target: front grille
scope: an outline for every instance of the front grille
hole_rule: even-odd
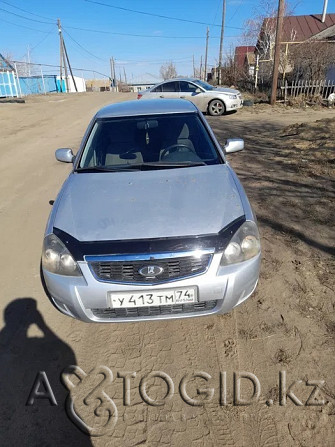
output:
[[[213,254],[205,254],[201,256],[188,256],[153,260],[119,261],[91,261],[89,264],[95,275],[98,280],[115,282],[130,283],[140,283],[155,284],[187,277],[200,274],[205,272],[209,266]],[[145,277],[138,272],[141,268],[153,265],[163,268],[163,272],[157,276]]]
[[[127,308],[119,308],[115,309],[109,308],[96,308],[90,309],[95,317],[103,319],[132,318],[141,317],[157,317],[161,315],[169,315],[188,314],[198,312],[204,312],[212,310],[217,306],[218,302],[217,300],[211,300],[211,301],[183,304],[179,304],[158,306]]]

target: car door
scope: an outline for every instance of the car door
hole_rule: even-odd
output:
[[[168,82],[161,84],[162,90],[162,91],[158,96],[161,98],[179,98],[179,81],[168,81]]]
[[[201,111],[205,111],[207,108],[207,104],[204,91],[197,85],[191,82],[187,81],[181,81],[179,82],[180,86],[180,92],[179,97],[183,99],[186,99],[194,103]]]
[[[147,99],[154,99],[159,98],[162,93],[162,86],[161,84],[153,88],[146,92],[145,93],[142,98]]]

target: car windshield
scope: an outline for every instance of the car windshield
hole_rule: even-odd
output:
[[[204,125],[196,113],[189,114],[172,114],[103,119],[98,119],[95,123],[89,136],[82,154],[77,171],[116,171],[124,169],[159,169],[218,164],[223,162],[216,149],[213,142]]]
[[[199,80],[194,80],[193,82],[200,86],[206,90],[213,90],[216,88],[206,82]]]

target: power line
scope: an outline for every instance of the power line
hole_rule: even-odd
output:
[[[30,51],[32,51],[38,46],[41,44],[48,38],[50,34],[54,32],[54,31],[53,27],[48,34],[47,32],[47,35],[42,38],[37,44],[32,47]]]
[[[45,34],[49,34],[48,33],[47,31],[43,31],[35,28],[31,28],[24,25],[14,23],[1,18],[0,19],[1,21],[9,24],[12,25],[22,28],[28,29],[32,31],[35,31],[40,32]]]
[[[31,12],[27,10],[23,9],[8,2],[3,0],[0,0],[0,3],[4,3],[5,4],[21,11],[37,17],[42,18],[49,20],[53,20],[52,18],[39,15]]]
[[[128,37],[154,38],[169,39],[202,39],[204,36],[173,36],[151,35],[134,34],[130,33],[124,33],[101,30],[85,28],[69,26],[67,26],[67,29],[72,29],[87,32],[92,32],[105,34],[118,35]],[[0,10],[4,12],[29,21],[46,24],[53,24],[49,20],[48,22],[26,17],[20,14],[15,13],[7,10],[1,7]],[[206,24],[202,22],[197,22],[191,21],[184,19],[158,15],[132,10],[128,10],[136,13],[156,16],[159,17],[169,18],[173,20],[178,20],[191,23]],[[38,17],[45,18],[44,16],[40,16],[36,14],[31,13],[21,8],[19,8],[7,2],[0,0],[1,3],[4,3],[14,7],[24,12],[32,14]],[[124,10],[128,9],[105,4],[88,0],[84,0],[88,2],[96,3],[101,5]],[[28,29],[40,32],[44,32],[45,31],[30,28],[23,25],[16,24],[11,22],[7,21],[7,23],[18,26]],[[219,39],[221,36],[212,36],[211,39]],[[241,29],[243,28],[231,27],[227,26],[226,28]],[[239,37],[241,36],[226,36],[232,38]],[[0,19],[5,22],[7,20]],[[215,26],[220,26],[218,25],[212,25]]]
[[[203,36],[174,36],[152,35],[145,35],[141,34],[123,33],[104,30],[93,29],[77,27],[70,26],[66,26],[67,29],[71,29],[81,31],[87,32],[91,32],[105,34],[118,35],[128,37],[133,37],[154,38],[177,39],[203,39]],[[229,35],[231,36],[226,36],[226,38],[235,38],[242,37],[242,35]],[[219,36],[211,36],[211,39],[218,39],[221,37]]]
[[[26,20],[35,22],[40,23],[48,24],[52,24],[52,22],[48,22],[35,19],[31,18],[28,18],[19,14],[9,11],[3,8],[0,8],[0,10],[6,13],[22,18]]]
[[[115,61],[115,64],[119,65],[123,65],[129,63],[138,63],[157,64],[162,63],[166,61],[166,59],[151,61],[153,60],[123,60],[122,58],[122,61],[118,63],[119,62]],[[62,28],[63,32],[79,47],[87,53],[97,59],[101,60],[105,62],[105,59],[101,58],[102,57],[97,56],[88,50],[71,36],[66,30],[63,26]],[[185,62],[190,60],[187,58],[181,58],[179,59],[174,59],[175,62]]]
[[[237,6],[234,12],[230,18],[229,21],[231,21],[235,16],[242,5],[243,3],[243,1],[241,0],[239,4]]]
[[[80,68],[72,67],[74,71],[75,70],[86,72],[96,73],[107,78],[110,78],[110,76],[103,73],[99,72],[96,70]],[[30,63],[30,65],[34,65],[42,67],[43,66],[48,67],[59,68],[59,65],[48,64],[34,63]],[[22,62],[23,61],[14,60],[13,63],[17,63],[26,64],[28,63],[26,61]]]
[[[221,1],[219,0],[218,0],[218,4],[214,18],[213,22],[211,26],[213,26],[215,21],[216,21],[217,16],[219,9]]]
[[[40,41],[39,39],[38,43],[31,48],[30,51],[31,52],[37,47],[45,41],[54,30],[53,31],[54,26],[53,26],[49,33],[46,33],[46,37],[45,35]],[[26,53],[21,57],[19,58],[21,58],[25,57]]]
[[[91,29],[76,27],[70,26],[66,26],[67,29],[71,29],[83,31],[88,32],[92,32],[106,34],[118,35],[128,37],[134,37],[155,38],[176,39],[203,39],[203,36],[173,36],[153,35],[133,34],[129,33],[125,33],[115,32],[103,30]],[[212,38],[219,38],[219,36],[212,36]],[[229,36],[232,37],[240,37],[238,36]]]
[[[132,62],[140,62],[144,63],[149,62],[157,62],[157,63],[161,62],[165,62],[169,59],[168,57],[164,59],[151,61],[152,60],[135,60],[123,59],[121,60],[123,61],[118,63],[122,65],[125,61],[125,63]],[[187,58],[183,57],[185,58],[181,58],[177,59],[173,58],[173,61],[176,62],[187,61],[192,59]]]
[[[108,4],[92,0],[85,0],[86,2],[115,9],[121,10],[134,13],[151,16],[170,20],[174,20],[184,22],[205,25],[209,25],[219,27],[221,27],[221,25],[212,24],[212,25],[209,23],[190,20],[176,17],[168,16],[157,14],[141,11]],[[237,29],[241,30],[244,28],[227,26],[226,28]]]
[[[87,53],[93,57],[97,59],[105,62],[106,60],[92,53],[84,47],[78,42],[68,33],[64,27],[62,27],[62,29],[71,40],[79,47]]]

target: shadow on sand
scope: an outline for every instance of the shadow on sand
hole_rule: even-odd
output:
[[[17,445],[26,446],[91,446],[90,438],[73,425],[67,416],[63,404],[68,393],[60,381],[60,373],[67,365],[76,365],[76,360],[73,350],[49,328],[37,308],[36,300],[32,298],[20,298],[14,300],[5,308],[4,313],[5,326],[0,333],[0,393],[1,397],[0,416],[0,446],[7,446]],[[35,399],[33,406],[27,406],[26,403],[36,377],[39,371],[45,371],[57,403],[54,407],[48,399]]]

